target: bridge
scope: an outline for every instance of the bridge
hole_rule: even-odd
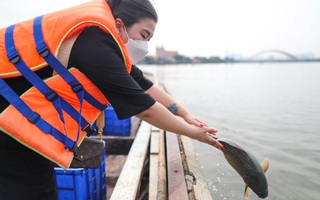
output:
[[[284,55],[290,59],[294,61],[298,61],[299,59],[295,56],[285,51],[276,49],[266,49],[268,50],[264,50],[257,53],[250,57],[249,57],[248,61],[252,61],[253,60],[257,57],[263,54],[268,53],[278,53]]]

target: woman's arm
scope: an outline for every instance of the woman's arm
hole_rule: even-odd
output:
[[[211,134],[215,135],[218,131],[217,129],[210,127],[204,126],[206,127],[198,127],[187,123],[179,118],[175,116],[166,108],[162,105],[160,103],[156,102],[153,106],[142,112],[137,115],[136,116],[142,120],[146,121],[152,125],[164,130],[172,132],[189,137],[196,140],[207,143],[207,144],[212,145],[219,149],[223,149],[223,145],[216,140],[207,135]]]
[[[173,113],[175,115],[177,115],[181,117],[187,122],[190,124],[192,124],[199,127],[206,126],[206,124],[202,121],[196,117],[191,113],[182,105],[174,100],[170,95],[161,88],[155,84],[149,88],[146,92],[150,94],[156,101],[160,103]]]

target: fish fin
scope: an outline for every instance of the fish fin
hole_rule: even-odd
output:
[[[248,185],[245,186],[244,195],[244,199],[248,199],[251,193],[251,190],[248,186]]]
[[[267,157],[260,165],[261,165],[263,171],[266,172],[268,170],[269,166],[269,161]]]

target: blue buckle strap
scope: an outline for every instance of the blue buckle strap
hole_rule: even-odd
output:
[[[78,153],[77,155],[77,151],[78,147],[76,143],[74,143],[72,147],[69,148],[69,151],[73,152],[75,157],[77,157]]]
[[[81,120],[80,127],[86,127],[88,123],[71,105],[64,100],[58,96],[58,94],[51,89],[45,82],[30,69],[20,57],[14,45],[13,32],[15,25],[11,25],[11,26],[7,28],[5,35],[5,45],[8,55],[7,53],[8,58],[14,65],[23,76],[33,85],[45,96],[47,100],[51,101],[53,105],[59,114],[61,122],[63,122],[65,131],[66,131],[64,118],[63,116],[62,109],[66,111],[75,121]],[[40,116],[36,113],[31,113],[30,115],[26,116],[29,121],[35,124]],[[74,90],[81,90],[82,86],[77,86]],[[46,51],[46,48],[41,48],[43,55]],[[71,143],[67,140],[64,140],[63,143]],[[70,145],[65,145],[69,148]]]
[[[27,117],[28,121],[29,121],[34,124],[35,124],[40,120],[40,116],[37,112],[33,112]]]
[[[67,144],[64,148],[73,150],[72,149],[73,146],[76,145],[76,142],[72,140],[57,130],[44,120],[43,120],[39,114],[35,112],[17,95],[4,80],[0,77],[0,94],[9,102],[25,117],[32,123],[36,125],[41,131],[47,134],[50,134],[55,138],[62,143],[66,143]]]
[[[45,42],[43,41],[44,40],[40,41],[37,45],[36,49],[39,55],[43,57],[44,58],[49,55],[49,51],[46,45],[45,46]]]
[[[82,117],[82,111],[84,95],[84,91],[82,86],[65,67],[61,64],[59,60],[55,58],[55,56],[49,51],[47,46],[44,41],[42,30],[42,16],[39,16],[34,19],[33,29],[33,34],[36,45],[37,50],[39,55],[43,57],[50,67],[51,67],[70,85],[72,89],[76,94],[78,98],[80,106],[78,119],[76,120],[79,125],[78,126],[76,142],[78,141],[80,133],[80,129]]]
[[[45,96],[47,100],[52,102],[58,98],[59,97],[57,93],[53,91],[50,92],[46,94],[45,95]]]
[[[63,109],[77,122],[78,122],[80,116],[81,118],[80,126],[83,131],[88,125],[90,125],[84,117],[80,115],[76,109],[74,108],[67,102],[61,98],[62,101],[61,101]]]
[[[50,87],[45,84],[43,80],[30,69],[23,60],[24,59],[20,59],[13,63],[17,70],[33,85],[48,99],[48,98],[52,100],[52,103],[58,113],[63,124],[65,130],[66,130],[65,126],[65,122],[62,111],[61,105],[60,98],[54,98],[54,92]],[[11,61],[17,57],[20,57],[16,49],[14,44],[13,33],[15,25],[11,25],[6,29],[5,36],[5,47],[8,54],[8,59]],[[53,93],[53,96],[49,96],[52,95]]]
[[[78,90],[79,85],[81,85],[75,77],[69,72],[49,50],[43,39],[42,26],[42,17],[44,16],[39,16],[34,19],[34,37],[37,48],[37,50],[40,55],[45,53],[43,52],[48,52],[48,55],[42,56],[49,65],[73,88],[78,88],[74,91],[77,93],[82,92],[82,90]],[[93,106],[98,109],[103,111],[106,107],[106,106],[102,104],[91,95],[85,90],[83,90],[84,94],[83,98]]]
[[[7,54],[7,56],[10,62],[14,64],[15,63],[17,63],[20,59],[20,57],[16,49],[15,48],[14,44],[13,39],[11,40],[6,40],[5,43]],[[13,37],[13,30],[14,30],[15,25],[13,25],[9,26],[6,30],[6,33],[12,33],[9,35],[12,35],[12,36],[9,37]]]
[[[11,55],[7,54],[8,59],[11,63],[15,64],[16,63],[20,60],[20,57],[16,50],[14,48],[15,52],[15,53]]]
[[[79,109],[80,116],[77,121],[79,125],[77,134],[77,138],[76,141],[78,141],[80,130],[80,124],[84,124],[82,122],[82,111],[83,101],[84,99],[93,106],[100,110],[105,110],[106,106],[102,104],[86,91],[83,87],[73,75],[68,71],[52,53],[48,48],[44,41],[42,30],[42,17],[44,16],[39,16],[34,19],[33,32],[34,38],[36,45],[38,53],[43,57],[50,67],[51,67],[70,85],[72,89],[76,94],[78,98],[80,105],[80,111]]]
[[[88,126],[83,129],[81,129],[87,133],[87,136],[90,136],[97,131],[96,129],[91,127],[89,123]]]
[[[77,84],[76,84],[72,86],[72,90],[76,93],[78,93],[84,90],[83,86],[79,83]]]

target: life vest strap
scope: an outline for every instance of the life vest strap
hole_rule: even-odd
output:
[[[65,121],[63,116],[62,109],[68,113],[75,121],[78,121],[81,117],[80,126],[82,130],[89,125],[90,125],[85,118],[78,113],[72,106],[63,99],[55,92],[37,75],[32,71],[20,57],[19,54],[15,48],[13,37],[13,32],[15,25],[11,25],[6,29],[5,38],[5,46],[8,53],[8,60],[15,60],[14,65],[21,74],[33,85],[45,96],[47,100],[51,101],[53,105],[57,111],[63,124],[65,127]],[[83,89],[81,85],[75,85],[72,90],[79,93]],[[17,56],[19,59],[15,59]],[[66,128],[64,127],[65,132]]]
[[[18,62],[20,60],[20,56],[15,48],[14,44],[13,39],[9,40],[6,40],[5,43],[7,55],[9,61],[14,64]],[[9,35],[9,37],[13,37],[13,30],[15,26],[16,25],[10,25],[6,30],[6,39]]]
[[[61,124],[65,125],[65,122],[62,111],[60,99],[56,93],[49,87],[44,82],[41,78],[32,71],[20,57],[14,45],[13,32],[15,25],[11,25],[6,29],[5,36],[5,46],[6,50],[8,53],[8,58],[13,64],[20,73],[33,85],[47,98],[47,100],[51,101],[53,105],[59,114],[60,119],[63,123]],[[19,56],[19,59],[14,59]],[[64,128],[66,131],[65,127]]]
[[[74,146],[78,145],[77,144],[76,142],[66,136],[52,126],[43,119],[41,117],[38,113],[34,111],[18,96],[2,78],[0,78],[0,94],[10,103],[24,116],[32,123],[34,124],[43,132],[51,135],[60,142],[65,144],[65,148],[70,150],[71,151],[76,150]]]
[[[85,130],[91,133],[90,125],[83,116],[78,113],[71,105],[62,98],[54,91],[37,75],[32,71],[20,57],[14,45],[13,32],[15,25],[11,25],[6,29],[5,36],[5,46],[8,54],[7,55],[8,58],[22,75],[33,85],[45,96],[48,101],[52,102],[52,103],[59,115],[61,120],[64,127],[65,132],[67,132],[65,125],[65,121],[63,116],[62,109],[71,116],[74,120],[78,122],[80,117],[80,126],[82,130]],[[40,116],[36,112],[32,112],[31,114],[26,117],[31,122],[35,124],[36,121],[38,121]],[[79,92],[84,89],[81,84],[77,84],[73,87],[73,91]],[[65,143],[69,143],[66,140]]]
[[[42,20],[43,16],[39,16],[34,19],[34,32],[33,32],[37,50],[39,55],[43,57],[48,64],[49,65],[70,85],[75,93],[78,93],[83,90],[84,94],[84,99],[97,109],[102,110],[106,109],[106,106],[101,103],[97,100],[85,90],[84,90],[82,86],[77,80],[60,62],[50,51],[44,41],[42,30]]]
[[[39,16],[34,19],[33,30],[33,34],[36,45],[36,49],[37,49],[39,55],[43,57],[50,67],[52,67],[70,86],[77,96],[79,100],[80,105],[80,109],[79,110],[80,116],[77,121],[80,125],[82,120],[81,116],[82,112],[83,101],[84,99],[93,106],[100,110],[105,110],[106,106],[102,104],[88,93],[78,81],[60,62],[52,53],[48,48],[45,42],[44,41],[42,30],[42,20],[43,16]],[[80,133],[80,126],[78,128],[76,141],[78,141]]]

